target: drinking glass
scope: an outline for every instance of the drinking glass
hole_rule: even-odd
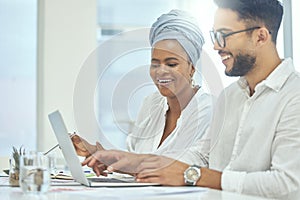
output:
[[[23,192],[25,193],[29,193],[40,194],[45,193],[49,190],[51,179],[50,180],[49,158],[42,153],[40,152],[30,152],[29,154],[23,155],[21,156],[20,161],[20,178],[19,182]]]

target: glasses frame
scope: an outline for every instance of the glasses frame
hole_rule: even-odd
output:
[[[228,33],[226,33],[226,34],[221,31],[216,31],[216,32],[212,30],[210,32],[210,36],[213,44],[215,44],[215,42],[217,42],[219,46],[219,47],[224,48],[226,47],[226,38],[229,36],[239,33],[250,31],[261,28],[262,27],[257,26],[255,27],[253,27],[241,30]],[[222,46],[220,40],[218,36],[219,33],[222,38],[224,42],[224,43]]]

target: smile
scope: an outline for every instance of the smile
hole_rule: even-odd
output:
[[[232,56],[228,55],[224,55],[226,56],[221,56],[221,60],[224,61],[230,58]]]
[[[163,84],[161,85],[167,84],[174,81],[173,79],[157,79],[158,84]]]

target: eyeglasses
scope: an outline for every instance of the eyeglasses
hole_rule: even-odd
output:
[[[226,34],[220,31],[213,32],[215,31],[211,30],[213,31],[210,31],[210,36],[213,43],[214,45],[217,40],[218,45],[222,48],[225,48],[226,44],[226,40],[225,42],[226,37],[239,33],[253,30],[261,28],[262,27],[254,27],[246,29],[233,32],[228,33]]]

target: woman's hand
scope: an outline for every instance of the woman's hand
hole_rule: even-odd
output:
[[[137,173],[137,168],[140,164],[146,157],[150,157],[152,155],[140,154],[130,153],[128,152],[116,150],[101,150],[103,151],[98,151],[84,161],[83,160],[82,165],[86,165],[89,167],[93,168],[94,172],[99,176],[99,175],[103,175],[103,171],[107,169],[108,171],[113,172],[120,172],[129,174],[134,175]]]
[[[77,155],[85,157],[88,157],[93,154],[98,150],[103,150],[103,148],[99,142],[96,142],[96,145],[93,145],[88,142],[87,141],[76,134],[73,134],[70,136],[72,141],[73,145],[75,148]]]

